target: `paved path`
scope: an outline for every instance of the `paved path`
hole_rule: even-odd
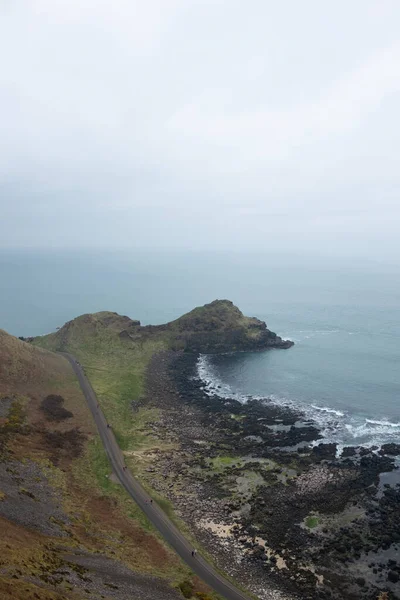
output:
[[[156,503],[150,503],[150,498],[138,481],[132,476],[128,470],[124,470],[124,458],[111,429],[107,427],[107,422],[99,406],[95,393],[81,367],[76,361],[73,356],[67,353],[62,353],[72,365],[97,426],[100,436],[110,461],[114,472],[128,493],[142,510],[164,538],[195,573],[207,584],[227,600],[249,600],[249,597],[236,588],[226,579],[212,568],[213,567],[200,556],[192,557],[192,546]]]

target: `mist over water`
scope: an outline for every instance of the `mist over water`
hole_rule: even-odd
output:
[[[201,373],[211,387],[219,385],[218,392],[226,395],[271,397],[275,401],[300,408],[321,425],[327,438],[342,444],[376,444],[400,440],[400,270],[396,266],[304,259],[266,255],[233,255],[194,253],[111,252],[20,251],[3,251],[0,255],[0,327],[15,335],[38,335],[49,332],[80,314],[102,310],[112,310],[147,323],[159,324],[175,318],[194,307],[219,298],[229,298],[246,314],[266,321],[270,329],[296,342],[294,348],[258,353],[224,355],[203,359]]]

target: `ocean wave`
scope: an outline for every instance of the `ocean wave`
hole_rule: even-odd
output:
[[[398,441],[400,433],[400,423],[393,423],[384,417],[380,420],[368,418],[360,415],[353,415],[331,407],[321,406],[314,404],[303,403],[289,398],[273,395],[266,396],[252,395],[247,395],[238,391],[234,391],[229,384],[221,380],[211,358],[206,355],[201,355],[198,360],[197,369],[199,379],[203,382],[203,390],[210,395],[216,395],[224,399],[232,398],[244,403],[251,399],[265,400],[302,414],[304,420],[313,422],[320,430],[325,442],[338,444],[339,451],[348,446],[361,445],[365,447],[381,447],[381,445],[389,442]],[[318,445],[322,440],[317,440],[313,445]]]
[[[204,385],[204,390],[207,394],[212,395],[216,394],[222,398],[232,398],[237,399],[242,402],[246,401],[248,397],[242,395],[234,392],[230,386],[219,379],[216,373],[216,371],[207,355],[200,355],[197,365],[197,369],[198,375]]]
[[[400,425],[395,425],[384,421],[380,426],[376,423],[372,423],[366,418],[363,423],[359,423],[355,422],[346,424],[345,427],[347,435],[345,436],[346,446],[357,444],[369,447],[374,446],[380,448],[383,444],[391,442],[398,442],[400,431]]]
[[[400,428],[400,423],[393,423],[387,420],[376,420],[366,419],[366,423],[373,425],[389,427]]]
[[[327,407],[323,407],[317,406],[312,404],[311,407],[316,410],[319,411],[325,412],[330,414],[334,414],[339,417],[343,417],[346,415],[343,412],[332,408]]]

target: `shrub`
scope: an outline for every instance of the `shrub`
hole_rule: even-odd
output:
[[[306,520],[306,526],[309,528],[313,528],[317,526],[318,526],[319,522],[318,518],[315,516],[308,516]]]
[[[44,431],[43,434],[45,440],[48,446],[53,450],[52,455],[53,464],[57,464],[59,458],[63,455],[67,456],[70,458],[76,458],[81,455],[86,437],[79,429],[75,428],[64,432],[56,431]]]
[[[64,397],[57,395],[49,395],[41,402],[41,407],[42,411],[46,414],[47,419],[51,421],[61,421],[65,419],[73,417],[73,413],[63,407],[64,401]]]
[[[192,598],[193,592],[194,587],[191,581],[187,580],[186,580],[179,584],[179,588],[182,594],[185,598]]]

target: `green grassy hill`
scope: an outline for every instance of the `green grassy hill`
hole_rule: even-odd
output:
[[[93,353],[98,354],[106,344],[111,344],[113,352],[120,353],[115,344],[117,339],[121,342],[116,345],[124,351],[137,346],[142,346],[149,342],[160,344],[165,348],[194,352],[211,353],[250,350],[264,350],[271,347],[288,348],[294,343],[282,339],[267,328],[265,323],[254,317],[247,317],[229,300],[216,300],[201,307],[197,307],[188,313],[167,324],[155,326],[141,326],[140,322],[111,312],[103,312],[83,315],[66,323],[58,332],[34,339],[34,343],[49,349]]]
[[[154,326],[141,326],[140,322],[111,312],[103,312],[83,315],[66,323],[58,332],[33,339],[35,345],[54,351],[67,351],[73,354],[83,366],[98,396],[107,418],[113,425],[118,441],[124,450],[134,450],[137,432],[132,420],[132,404],[137,404],[144,391],[144,377],[148,363],[156,351],[167,350],[197,352],[222,352],[240,350],[258,350],[274,347],[288,348],[293,343],[284,341],[274,333],[268,330],[265,323],[255,318],[245,317],[239,309],[227,300],[218,300],[195,309],[176,320],[164,325]]]
[[[32,343],[50,350],[59,351],[67,351],[73,354],[83,366],[97,394],[107,418],[112,423],[119,442],[123,449],[128,449],[131,441],[131,403],[139,399],[143,391],[145,370],[152,355],[159,350],[165,349],[169,346],[162,336],[150,335],[143,335],[136,339],[131,338],[129,334],[123,335],[129,328],[131,332],[135,322],[114,313],[100,313],[83,315],[67,323],[56,333],[37,338]]]

